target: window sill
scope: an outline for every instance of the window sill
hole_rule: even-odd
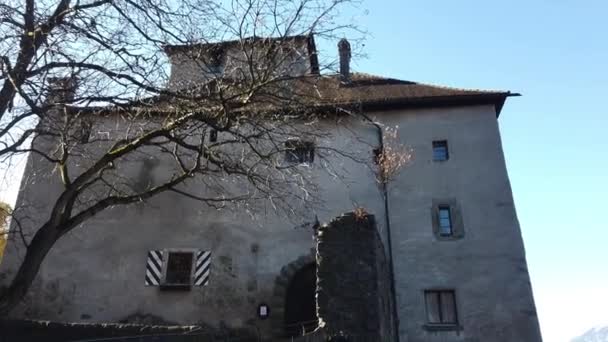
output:
[[[435,235],[437,241],[451,241],[460,240],[464,238],[464,236],[462,235]]]
[[[455,324],[449,324],[431,323],[427,323],[422,326],[424,330],[431,331],[461,331],[462,329],[461,325]]]
[[[160,290],[163,291],[190,291],[191,289],[191,285],[189,284],[161,284],[160,286]]]

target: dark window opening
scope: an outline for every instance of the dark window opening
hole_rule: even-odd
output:
[[[191,275],[193,263],[193,252],[169,252],[168,257],[166,270],[165,285],[168,286],[191,286]]]
[[[378,147],[378,148],[373,149],[374,159],[374,163],[376,164],[380,164],[382,157],[382,152],[383,152],[382,148]]]
[[[452,290],[428,290],[424,292],[427,316],[427,323],[430,324],[457,325],[458,323],[455,296],[455,292]]]
[[[92,130],[92,122],[91,122],[87,120],[82,120],[79,135],[79,139],[78,139],[80,143],[84,144],[89,142]]]
[[[285,157],[288,162],[293,163],[312,163],[314,160],[315,149],[314,148],[314,143],[309,141],[304,141],[297,139],[293,139],[285,142],[285,146],[287,150]]]
[[[318,320],[316,312],[316,301],[315,297],[316,287],[316,264],[311,264],[299,270],[293,277],[287,289],[284,315],[285,333],[287,337],[296,337],[312,331],[318,326]]]
[[[449,154],[448,149],[447,140],[442,140],[440,141],[433,141],[433,160],[436,161],[445,161],[449,159]]]
[[[208,59],[206,65],[207,68],[210,73],[221,74],[224,63],[225,51],[221,48],[213,48],[208,51]]]
[[[214,129],[213,128],[210,132],[210,142],[217,142],[218,135],[218,131]]]
[[[438,209],[439,235],[444,236],[451,236],[453,233],[452,224],[451,211],[449,206],[439,206]]]

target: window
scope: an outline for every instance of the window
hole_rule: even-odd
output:
[[[463,239],[465,234],[464,227],[463,214],[460,206],[455,198],[432,199],[431,217],[433,233],[436,239],[445,241]]]
[[[220,75],[223,71],[225,54],[224,50],[220,47],[215,47],[208,51],[208,59],[206,65],[208,72],[213,74]]]
[[[436,161],[445,161],[449,159],[447,140],[442,140],[440,141],[433,141],[433,160]]]
[[[299,139],[291,139],[285,142],[286,152],[285,158],[288,162],[293,163],[312,163],[314,160],[314,143],[309,141],[303,141]]]
[[[373,149],[374,159],[374,163],[378,165],[383,160],[381,160],[383,157],[382,148],[378,147],[378,148]]]
[[[456,307],[455,294],[454,290],[426,290],[424,292],[428,325],[449,325],[454,326],[458,325],[457,312]]]
[[[145,286],[158,286],[162,289],[167,290],[177,289],[178,290],[188,290],[193,286],[205,286],[209,283],[211,259],[211,252],[202,250],[192,249],[167,249],[163,250],[150,250],[148,253],[145,276]]]
[[[217,142],[218,135],[218,131],[216,129],[212,129],[210,132],[210,142]]]
[[[449,206],[439,206],[438,211],[439,233],[442,236],[450,236],[453,234],[452,225],[451,211]]]
[[[165,276],[165,286],[185,286],[189,287],[191,284],[193,260],[194,253],[190,252],[169,252],[168,257]]]
[[[82,119],[80,123],[81,124],[80,128],[80,132],[78,132],[78,139],[81,144],[85,144],[89,142],[92,130],[92,122],[88,120]]]

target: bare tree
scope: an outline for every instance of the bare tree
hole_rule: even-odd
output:
[[[8,223],[8,219],[12,212],[10,205],[1,201],[0,202],[0,263],[1,263],[7,239]]]
[[[398,127],[389,127],[387,126],[382,129],[382,150],[377,150],[376,161],[378,165],[377,179],[380,184],[385,184],[393,180],[406,165],[410,162],[413,157],[413,153],[412,149],[401,143],[398,136]]]
[[[163,0],[36,0],[10,1],[0,4],[0,158],[4,163],[17,154],[30,153],[49,175],[59,178],[62,188],[43,223],[34,227],[32,236],[22,236],[27,251],[9,287],[0,293],[0,314],[7,314],[26,294],[48,252],[60,238],[106,208],[140,202],[163,192],[172,191],[213,206],[266,204],[289,213],[296,213],[295,198],[302,203],[314,203],[314,184],[307,178],[306,169],[281,162],[280,154],[291,153],[299,159],[300,142],[284,143],[294,137],[322,140],[327,133],[314,127],[326,106],[310,94],[318,77],[303,77],[299,71],[303,45],[311,35],[331,37],[354,27],[336,22],[337,9],[350,2],[346,0],[244,0],[222,1],[194,0],[175,1]],[[167,170],[167,178],[138,183],[128,172],[132,160],[159,160]],[[167,55],[176,63],[201,76],[195,83],[169,78]],[[318,156],[323,157],[323,151],[355,158],[331,146],[316,146]],[[328,65],[316,60],[308,65],[315,74]],[[226,58],[228,46],[231,63],[222,64],[225,69],[218,73],[218,58]],[[204,185],[204,191],[192,191],[192,182]],[[230,46],[209,43],[233,40]],[[221,139],[210,138],[219,132]]]

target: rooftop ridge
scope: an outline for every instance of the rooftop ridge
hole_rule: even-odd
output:
[[[214,42],[208,41],[194,42],[182,44],[167,44],[162,47],[165,52],[169,54],[180,51],[196,48],[200,48],[218,46],[228,46],[240,43],[241,42],[253,42],[266,41],[270,42],[283,40],[287,41],[291,40],[304,42],[310,39],[314,39],[312,35],[300,34],[302,35],[297,35],[274,37],[252,36],[237,39],[225,40]]]

